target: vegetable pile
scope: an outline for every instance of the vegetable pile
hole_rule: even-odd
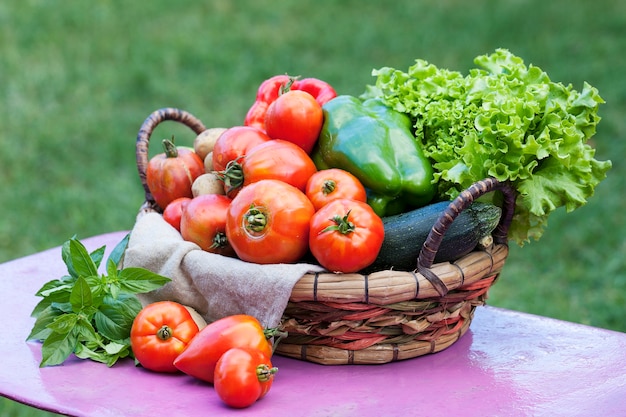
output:
[[[478,67],[466,74],[439,68],[423,60],[417,60],[406,72],[387,67],[373,71],[376,81],[374,86],[370,86],[364,96],[381,98],[391,108],[411,116],[416,137],[433,163],[439,198],[452,198],[475,181],[488,177],[511,182],[519,194],[513,222],[508,235],[520,245],[532,238],[539,239],[547,223],[548,215],[563,205],[568,212],[584,205],[611,166],[611,162],[594,160],[595,151],[587,142],[594,135],[599,121],[598,106],[604,102],[595,88],[585,83],[580,93],[570,86],[551,81],[547,74],[535,65],[526,66],[522,59],[501,48],[492,54],[477,57],[474,62]]]
[[[165,221],[202,250],[255,263],[316,262],[333,273],[369,272],[367,268],[414,269],[416,257],[433,224],[455,196],[476,182],[491,177],[510,183],[519,195],[508,237],[520,244],[541,237],[550,213],[563,206],[568,212],[586,203],[611,166],[611,161],[598,161],[589,143],[600,120],[597,107],[604,102],[596,89],[585,83],[581,92],[550,80],[546,73],[501,48],[492,54],[476,57],[477,67],[465,75],[418,60],[406,72],[386,67],[372,71],[377,80],[359,97],[337,94],[333,87],[322,80],[278,75],[260,83],[256,98],[240,126],[210,128],[196,136],[192,147],[175,146],[174,138],[163,140],[164,152],[149,159],[145,182]],[[62,364],[70,354],[112,365],[120,358],[132,357],[146,369],[156,372],[181,372],[212,385],[223,402],[235,408],[248,407],[268,393],[277,370],[271,363],[276,330],[262,328],[257,318],[245,315],[229,316],[209,324],[199,322],[190,309],[170,300],[142,306],[135,294],[152,291],[171,280],[140,268],[118,269],[128,237],[115,248],[106,264],[106,276],[98,273],[105,247],[89,253],[75,237],[66,242],[61,253],[70,275],[48,282],[36,293],[43,298],[33,311],[36,321],[28,340],[43,340],[41,366]],[[502,215],[497,200],[475,202],[456,219],[439,248],[437,262],[457,259],[481,245],[486,246]]]

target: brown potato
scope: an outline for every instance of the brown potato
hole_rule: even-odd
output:
[[[194,141],[193,147],[195,152],[199,155],[201,159],[205,159],[207,154],[212,151],[216,140],[227,128],[209,128],[197,135]]]
[[[208,173],[210,173],[214,171],[213,160],[213,152],[209,152],[204,159],[205,172]]]
[[[225,193],[223,182],[224,181],[220,180],[216,172],[211,172],[203,174],[196,178],[192,185],[192,191],[193,197],[206,194],[219,194],[224,195]]]

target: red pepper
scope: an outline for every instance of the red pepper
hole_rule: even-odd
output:
[[[280,94],[290,89],[304,91],[312,95],[321,106],[337,96],[337,94],[333,87],[324,81],[314,78],[299,79],[285,75],[277,75],[266,80],[261,84],[258,90],[256,100],[249,110],[244,121],[244,125],[255,127],[265,132],[265,114],[270,104],[278,98]]]

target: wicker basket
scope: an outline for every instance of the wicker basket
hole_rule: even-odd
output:
[[[345,274],[327,273],[307,274],[298,281],[293,289],[280,326],[288,335],[279,342],[276,348],[278,354],[326,365],[357,364],[379,364],[402,360],[440,351],[452,345],[468,330],[476,307],[484,304],[490,287],[498,277],[508,255],[507,235],[515,204],[515,192],[507,185],[489,177],[474,184],[453,200],[434,225],[417,258],[415,271],[384,270],[366,274]],[[499,191],[503,193],[502,216],[498,226],[493,233],[493,242],[451,262],[432,264],[445,233],[456,217],[476,199],[491,191]],[[148,189],[145,176],[148,160],[148,147],[151,134],[158,124],[167,120],[183,123],[198,134],[207,129],[196,117],[180,109],[166,108],[153,112],[143,123],[137,137],[136,150],[139,175],[145,190],[146,200],[141,209],[152,211],[159,211]]]

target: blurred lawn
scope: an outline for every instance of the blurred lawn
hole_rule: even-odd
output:
[[[62,2],[38,0],[10,0],[0,3],[0,235],[0,263],[59,245],[75,233],[80,238],[131,227],[143,197],[135,166],[134,145],[137,130],[147,115],[160,107],[173,106],[189,110],[211,127],[240,125],[260,82],[272,75],[283,73],[321,78],[333,84],[340,93],[357,95],[372,81],[371,70],[385,65],[405,69],[420,57],[439,66],[464,71],[473,66],[472,59],[502,46],[548,72],[552,79],[581,89],[584,80],[597,87],[606,101],[596,139],[598,160],[612,159],[614,166],[588,205],[572,213],[556,212],[543,239],[520,248],[514,245],[500,280],[491,292],[489,304],[626,332],[626,241],[624,184],[626,145],[626,2],[613,0],[571,2],[567,0],[453,1],[404,0],[391,2],[314,0],[182,1],[154,0],[146,3],[115,0],[92,2]],[[176,134],[179,144],[192,144],[193,133],[170,122],[159,126],[153,137],[160,138]],[[1,416],[45,415],[4,400],[0,402]]]

